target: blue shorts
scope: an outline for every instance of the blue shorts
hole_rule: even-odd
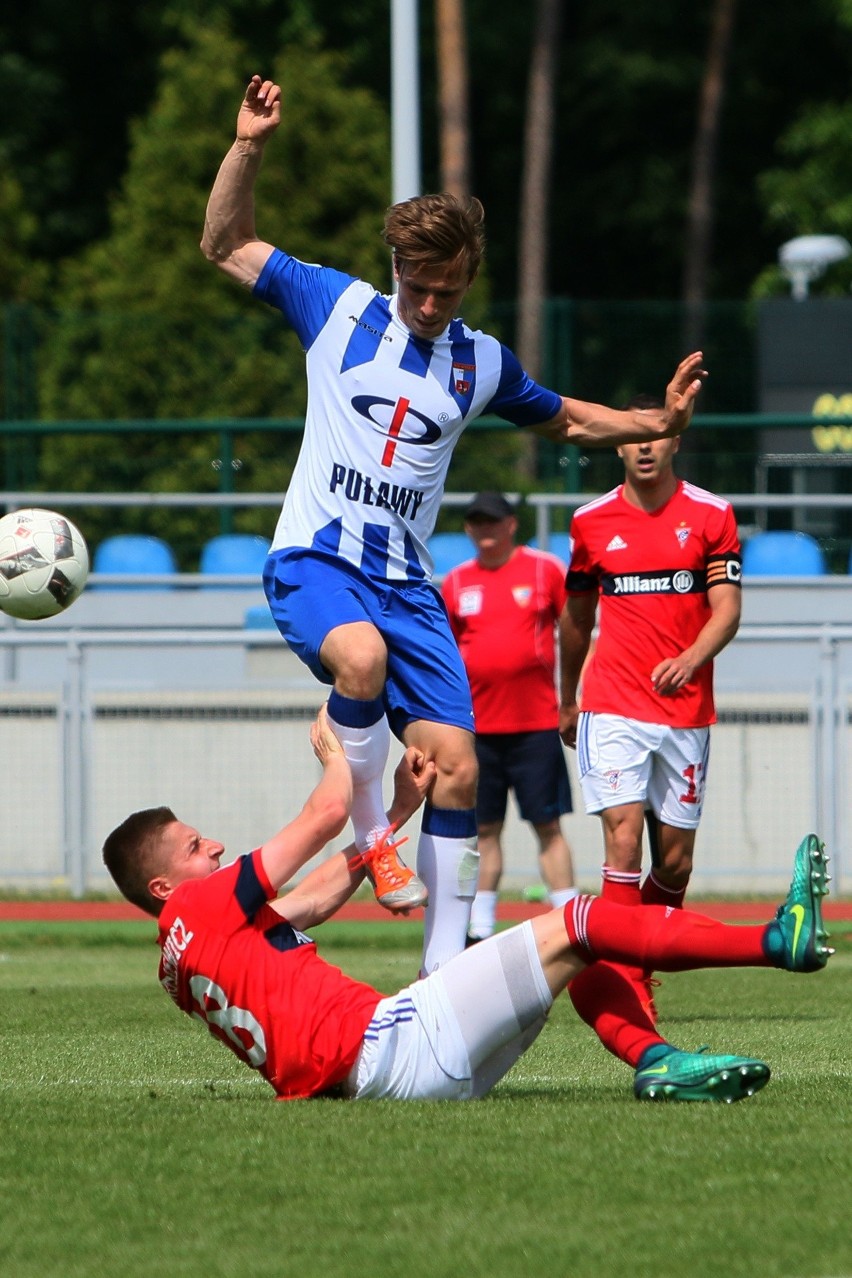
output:
[[[332,685],[333,678],[320,661],[319,650],[330,631],[339,625],[367,621],[377,628],[387,647],[387,676],[383,698],[391,729],[399,739],[410,721],[425,720],[473,731],[473,710],[467,676],[439,592],[428,582],[385,582],[372,580],[344,559],[305,549],[290,549],[271,553],[264,568],[264,588],[272,615],[285,641],[321,682]]]
[[[514,733],[477,734],[475,744],[479,767],[476,813],[478,825],[500,822],[505,818],[509,790],[513,790],[522,819],[535,825],[544,825],[572,811],[570,784],[562,743],[557,729]]]

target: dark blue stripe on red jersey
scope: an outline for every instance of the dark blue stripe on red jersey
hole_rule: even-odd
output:
[[[264,937],[274,949],[283,952],[296,949],[307,944],[315,944],[312,939],[295,930],[285,919],[264,931]]]
[[[471,337],[465,336],[462,320],[453,320],[450,325],[449,334],[451,342],[451,365],[448,391],[457,404],[463,416],[467,414],[472,406],[476,383],[475,343]]]
[[[431,342],[424,341],[411,335],[406,345],[399,367],[403,370],[419,377],[425,377],[428,371],[433,352],[433,346]]]
[[[340,373],[354,367],[371,362],[375,357],[380,344],[385,338],[386,331],[390,321],[390,312],[386,300],[380,296],[375,296],[359,317],[353,317],[353,332],[345,350],[341,364]]]
[[[238,902],[247,920],[251,921],[258,910],[267,900],[266,892],[257,874],[254,863],[253,854],[242,856],[235,889],[235,894]]]

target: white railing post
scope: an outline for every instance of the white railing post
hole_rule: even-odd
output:
[[[84,648],[72,632],[66,647],[66,676],[63,686],[61,709],[62,717],[61,744],[61,792],[62,800],[63,860],[72,895],[80,899],[87,887],[86,862],[86,812],[88,808],[88,775],[87,744],[84,733],[86,692]]]
[[[837,672],[837,641],[830,627],[824,627],[819,639],[819,661],[817,681],[815,740],[815,795],[816,817],[815,830],[825,842],[829,853],[839,861],[839,774],[838,769],[840,729],[840,697]]]

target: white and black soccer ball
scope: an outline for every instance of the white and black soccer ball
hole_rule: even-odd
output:
[[[12,512],[0,518],[0,610],[18,619],[37,620],[56,615],[69,607],[78,598],[84,587],[89,573],[89,556],[86,542],[77,527],[61,513],[45,509],[29,508]]]

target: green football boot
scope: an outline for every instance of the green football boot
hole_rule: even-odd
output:
[[[646,1065],[637,1069],[634,1080],[634,1092],[637,1099],[653,1101],[696,1101],[734,1103],[753,1095],[770,1081],[770,1067],[759,1059],[725,1055],[706,1055],[704,1050],[692,1053],[672,1048]]]
[[[775,966],[789,971],[810,972],[823,968],[834,951],[826,943],[828,936],[822,920],[821,901],[828,892],[827,858],[822,844],[816,835],[810,834],[803,839],[795,854],[793,877],[786,900],[778,909],[775,919],[767,925],[763,941],[764,953]]]

